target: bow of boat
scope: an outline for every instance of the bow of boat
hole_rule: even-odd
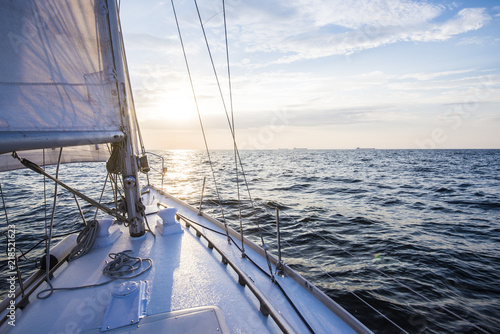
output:
[[[244,238],[242,251],[241,238],[238,233],[204,214],[199,215],[196,209],[153,187],[145,187],[142,194],[146,209],[147,222],[152,232],[138,238],[129,238],[125,225],[114,223],[108,227],[104,219],[100,220],[100,227],[94,244],[89,253],[73,261],[65,262],[51,274],[52,295],[46,282],[26,288],[31,293],[23,298],[21,294],[17,299],[16,327],[3,323],[2,332],[22,333],[35,332],[56,333],[97,332],[122,333],[137,333],[156,332],[168,328],[171,333],[239,333],[247,332],[258,333],[292,332],[301,333],[370,333],[368,329],[314,286],[285,265],[280,275],[276,273],[277,260],[258,246]],[[124,276],[105,274],[115,255],[123,253],[138,260],[137,268],[124,272]],[[1,316],[9,315],[7,308]],[[74,234],[69,242],[76,242]]]

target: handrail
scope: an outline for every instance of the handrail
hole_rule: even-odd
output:
[[[164,180],[164,176],[167,170],[165,167],[165,158],[162,156],[158,154],[152,152],[146,151],[145,154],[149,154],[157,157],[161,159],[162,163],[162,170],[160,171],[153,167],[151,165],[150,168],[161,174],[162,179],[161,183],[161,187],[163,190]]]

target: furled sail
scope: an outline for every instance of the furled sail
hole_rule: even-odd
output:
[[[106,1],[100,0],[2,0],[0,7],[0,153],[25,150],[83,145],[91,145],[85,158],[73,160],[68,155],[68,161],[82,161],[103,160],[102,153],[108,150],[95,150],[95,145],[123,140],[122,123],[120,112],[119,95],[111,42],[108,13]]]

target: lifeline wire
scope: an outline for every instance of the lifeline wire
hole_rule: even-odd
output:
[[[24,251],[21,249],[17,247],[15,248],[21,252],[21,254],[18,258],[22,260],[38,263],[39,259],[30,259],[26,257],[29,253],[33,250],[41,243],[45,241],[46,241],[47,237],[45,237],[37,242],[26,251]],[[69,232],[62,234],[52,236],[52,238],[57,238],[67,236],[75,233],[79,231],[71,231],[73,232]],[[7,263],[3,264],[5,265],[0,266],[0,270],[2,270],[9,264]]]
[[[280,284],[278,280],[275,280],[275,282],[283,294],[287,299],[290,303],[298,315],[302,320],[306,326],[307,326],[311,333],[314,333],[314,331],[308,322],[297,308],[295,304],[285,291]],[[220,235],[226,235],[221,232],[211,228],[207,227],[180,214],[177,215],[187,224],[194,224],[204,229]],[[251,263],[265,275],[271,278],[270,274],[262,268],[246,254],[243,251],[233,239],[231,238],[234,244],[243,254],[243,258],[245,258]],[[208,234],[204,233],[207,241],[209,240]]]

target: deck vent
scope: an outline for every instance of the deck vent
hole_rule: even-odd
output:
[[[112,292],[110,301],[108,305],[104,319],[100,330],[103,332],[138,323],[140,319],[144,317],[146,313],[147,295],[147,281],[142,281],[138,282],[132,281],[127,281],[115,286]]]

